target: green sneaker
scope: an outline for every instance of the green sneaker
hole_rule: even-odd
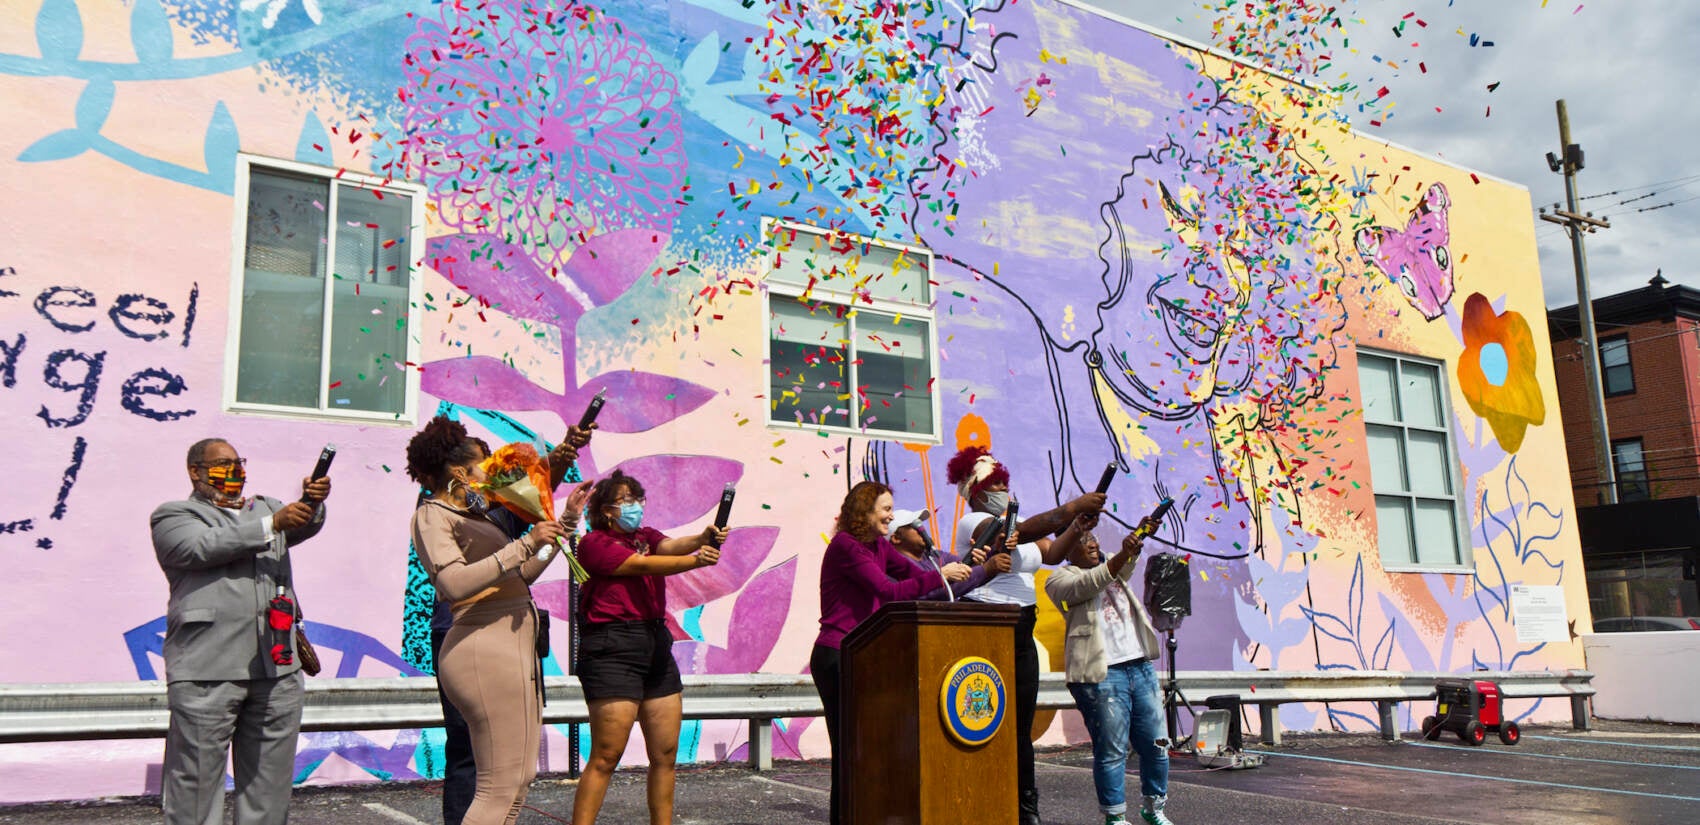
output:
[[[1104,825],[1129,825],[1125,815],[1119,814],[1106,814]]]

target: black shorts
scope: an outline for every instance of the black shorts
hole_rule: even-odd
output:
[[[592,623],[582,624],[576,672],[587,701],[610,699],[646,700],[682,693],[682,683],[679,670],[671,652],[673,640],[664,620]]]

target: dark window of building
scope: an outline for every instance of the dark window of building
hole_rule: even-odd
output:
[[[1638,438],[1612,442],[1612,451],[1614,470],[1618,488],[1618,498],[1619,502],[1640,501],[1651,499],[1643,448],[1643,440]]]
[[[1634,393],[1635,386],[1627,337],[1621,336],[1600,341],[1601,378],[1605,394],[1610,396]]]

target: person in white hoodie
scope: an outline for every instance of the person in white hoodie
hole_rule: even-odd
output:
[[[1044,586],[1048,595],[1066,614],[1065,660],[1067,684],[1085,721],[1093,746],[1095,788],[1106,825],[1127,824],[1126,769],[1130,742],[1138,757],[1142,799],[1141,818],[1148,825],[1174,825],[1164,812],[1167,800],[1169,764],[1159,681],[1154,665],[1160,650],[1157,634],[1146,608],[1128,586],[1144,540],[1135,532],[1123,539],[1119,552],[1103,562],[1096,538],[1089,532],[1097,518],[1081,515],[1068,529],[1084,533],[1069,552],[1068,564],[1053,571]]]

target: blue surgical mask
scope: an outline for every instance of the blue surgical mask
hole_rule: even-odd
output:
[[[644,504],[635,502],[628,502],[620,504],[620,513],[615,522],[623,531],[630,532],[636,531],[641,526],[644,509]]]
[[[477,514],[482,514],[488,511],[488,502],[486,498],[476,491],[469,489],[466,494],[466,509],[471,512]]]

